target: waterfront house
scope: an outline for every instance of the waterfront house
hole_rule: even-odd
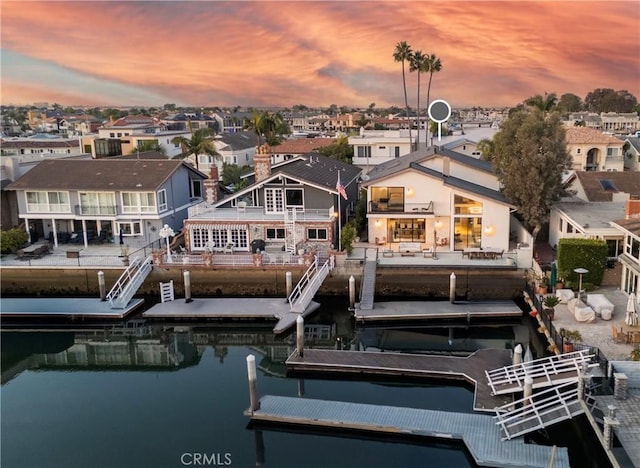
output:
[[[376,165],[398,158],[407,154],[411,151],[411,141],[409,135],[409,130],[367,130],[361,129],[359,135],[349,137],[348,142],[354,149],[353,164],[367,172]],[[413,136],[415,139],[415,132]]]
[[[205,186],[205,201],[189,209],[189,215],[184,227],[187,250],[194,252],[204,252],[208,250],[215,252],[249,252],[253,246],[265,250],[296,252],[301,249],[327,250],[337,245],[338,220],[345,221],[348,213],[352,211],[358,195],[357,181],[361,171],[354,166],[316,154],[310,154],[292,159],[281,164],[272,166],[266,146],[261,146],[254,159],[254,173],[248,186],[230,195],[220,199],[215,165]],[[338,201],[339,193],[337,189],[338,172],[347,197]]]
[[[567,150],[573,160],[573,169],[577,171],[624,171],[623,146],[624,141],[602,133],[596,129],[584,127],[570,127],[566,129],[566,136]]]
[[[610,223],[624,235],[623,249],[618,259],[622,267],[622,271],[620,289],[628,294],[633,292],[637,294],[640,289],[640,200],[627,200],[625,208],[625,215],[624,219],[616,220]]]
[[[123,239],[134,238],[150,242],[159,239],[159,231],[165,223],[178,232],[190,206],[202,199],[202,182],[207,176],[180,160],[122,159],[92,159],[88,160],[44,160],[5,188],[16,192],[19,218],[23,221],[27,230],[50,239],[55,246],[62,242],[76,242],[87,246],[89,242],[112,241],[122,235]]]
[[[395,248],[401,243],[419,244],[423,249],[436,247],[440,251],[463,251],[470,248],[492,248],[508,252],[511,237],[514,243],[525,239],[516,239],[511,231],[522,231],[510,214],[514,208],[500,191],[500,185],[490,163],[440,147],[418,150],[407,155],[378,165],[366,176],[361,186],[367,190],[368,241]]]
[[[337,140],[334,138],[303,138],[299,139],[291,139],[285,140],[278,145],[268,147],[268,152],[270,156],[271,165],[275,165],[280,163],[318,150],[325,147],[335,144]]]

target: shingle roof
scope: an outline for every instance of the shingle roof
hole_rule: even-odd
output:
[[[6,188],[10,190],[100,190],[109,191],[120,190],[143,191],[152,191],[158,189],[182,164],[186,167],[200,175],[205,176],[190,167],[181,160],[126,160],[97,159],[99,160],[46,160],[39,163],[25,174]]]
[[[633,197],[640,197],[640,173],[631,171],[619,172],[614,171],[610,172],[594,171],[577,171],[576,176],[584,191],[589,201],[613,201],[613,193],[618,192],[623,192],[628,193]],[[610,182],[614,189],[608,191],[602,184],[603,179]],[[608,185],[605,181],[605,186]]]
[[[630,232],[637,236],[640,236],[640,218],[631,218],[627,219],[624,219],[612,221],[617,225]]]
[[[311,153],[300,159],[292,160],[290,164],[284,164],[274,169],[274,173],[281,173],[300,180],[335,191],[338,174],[339,169],[340,173],[341,184],[346,187],[352,183],[359,176],[362,171],[360,168],[340,161],[335,159],[323,156],[316,153]]]
[[[621,144],[620,140],[604,134],[598,130],[586,127],[568,127],[566,130],[566,140],[567,144]]]
[[[230,149],[234,151],[246,149],[255,147],[257,144],[257,135],[252,131],[246,131],[248,132],[243,132],[225,133],[218,135],[213,139],[216,141],[221,141],[230,147]]]
[[[13,140],[3,140],[0,141],[0,146],[5,149],[14,148],[69,148],[80,147],[80,141],[77,139],[51,139],[47,141],[36,141],[27,139]]]
[[[640,138],[636,137],[627,137],[626,139],[636,151],[640,153]]]
[[[273,146],[269,148],[269,153],[274,154],[305,154],[336,143],[336,138],[306,138],[302,139],[285,140],[279,145]]]

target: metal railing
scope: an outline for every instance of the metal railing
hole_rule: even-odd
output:
[[[291,307],[292,312],[303,313],[324,280],[328,275],[333,266],[333,262],[329,258],[318,270],[318,257],[315,256],[314,261],[309,267],[292,292],[288,299]]]
[[[109,292],[106,297],[112,308],[124,308],[128,303],[142,283],[152,268],[152,258],[150,257],[143,259],[136,257],[122,274]]]
[[[426,203],[404,203],[396,205],[391,205],[387,202],[378,200],[378,201],[369,201],[369,213],[396,213],[419,214],[434,214],[433,203],[432,201]]]

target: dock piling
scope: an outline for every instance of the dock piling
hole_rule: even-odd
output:
[[[254,430],[255,438],[256,460],[256,466],[263,466],[265,462],[265,448],[263,434],[261,430]]]
[[[259,409],[259,402],[257,384],[257,377],[255,360],[255,356],[251,354],[246,357],[249,384],[250,402],[250,409],[251,413]]]
[[[355,279],[353,275],[352,274],[349,278],[348,282],[349,292],[349,305],[350,309],[354,309],[355,305],[356,292],[355,283]]]
[[[514,349],[513,360],[512,362],[514,366],[522,363],[522,359],[523,349],[521,344],[518,344]]]
[[[530,405],[531,403],[531,399],[533,391],[533,380],[530,376],[526,376],[524,380],[524,386],[523,397],[526,399],[524,404],[526,405]]]
[[[296,344],[297,352],[300,357],[303,357],[304,347],[304,319],[300,314],[296,319]]]
[[[106,288],[104,272],[102,271],[98,271],[98,280],[99,288],[100,300],[104,302],[105,300],[106,302]]]
[[[190,275],[190,271],[187,270],[183,272],[184,283],[185,295],[185,302],[189,304],[192,300],[191,295],[191,286]]]
[[[287,300],[291,295],[293,290],[292,273],[293,272],[287,271],[286,274],[286,292]]]
[[[456,276],[454,272],[452,272],[450,276],[450,290],[449,292],[450,302],[453,303],[455,302],[456,286]]]
[[[303,397],[305,392],[305,388],[304,379],[298,379],[297,385],[298,389],[298,397]]]

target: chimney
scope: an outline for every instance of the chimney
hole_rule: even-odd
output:
[[[450,161],[449,157],[445,156],[443,158],[443,175],[448,177],[450,174]]]
[[[218,201],[218,194],[219,174],[217,165],[213,164],[210,168],[209,178],[203,181],[205,200],[208,204],[212,204]]]
[[[640,218],[640,200],[633,200],[629,199],[626,203],[625,210],[625,219]]]
[[[260,182],[268,178],[271,174],[271,169],[270,156],[268,153],[268,145],[262,145],[257,148],[256,156],[255,154],[254,159],[254,173],[256,182]]]

